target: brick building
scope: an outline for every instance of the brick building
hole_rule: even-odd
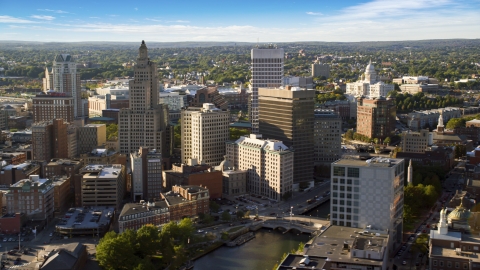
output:
[[[39,94],[32,98],[33,120],[35,123],[38,122],[48,121],[52,119],[64,119],[64,121],[71,123],[74,119],[74,98],[66,93],[49,91],[47,93],[43,93]]]
[[[68,124],[61,119],[55,119],[52,121],[35,123],[32,127],[32,137],[33,159],[36,160],[41,160],[48,161],[53,158],[68,158],[69,151],[68,150],[68,143],[67,128]]]
[[[223,183],[222,171],[213,171],[210,166],[203,164],[197,164],[195,160],[192,161],[188,164],[172,164],[172,170],[165,170],[162,172],[163,178],[163,187],[164,191],[170,191],[176,185],[192,185],[203,186],[209,190],[209,196],[213,199],[220,198],[222,197]]]
[[[215,105],[215,107],[223,110],[227,110],[228,108],[228,103],[225,97],[219,93],[217,87],[211,86],[200,89],[198,90],[197,90],[194,96],[189,102],[189,106],[194,107],[202,107],[204,103],[211,103]]]
[[[0,185],[8,187],[8,186],[17,182],[23,179],[27,179],[31,175],[39,175],[41,172],[41,167],[38,163],[30,162],[25,162],[20,164],[16,165],[11,164],[3,167],[0,172]]]
[[[357,114],[357,133],[370,138],[376,138],[383,139],[387,137],[395,130],[396,110],[394,100],[390,98],[379,97],[371,99],[361,98],[358,99]]]
[[[119,228],[119,232],[121,233],[128,229],[137,230],[146,224],[150,224],[155,226],[159,226],[168,223],[170,220],[170,214],[168,206],[166,201],[156,201],[158,202],[153,202],[131,203],[125,204],[119,216],[118,223]]]
[[[170,220],[174,221],[178,221],[185,217],[191,217],[196,216],[201,213],[206,214],[210,212],[209,205],[209,190],[204,187],[187,185],[189,186],[173,186],[172,191],[165,193],[161,193],[161,197],[165,200],[170,212]]]

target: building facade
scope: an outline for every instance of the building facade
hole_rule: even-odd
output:
[[[406,131],[402,133],[401,151],[409,153],[424,153],[429,145],[433,145],[433,135],[429,131],[424,129],[418,132]]]
[[[68,158],[68,144],[67,129],[69,124],[63,121],[63,119],[54,119],[53,121],[45,122],[39,122],[32,125],[32,138],[33,160],[41,160],[48,161],[53,158]]]
[[[81,206],[91,206],[89,207],[102,206],[113,207],[119,210],[125,193],[125,167],[119,164],[112,164],[110,165],[88,165],[81,169],[80,168],[81,180]]]
[[[204,103],[202,108],[195,107],[182,110],[181,123],[182,137],[181,141],[182,155],[182,163],[187,163],[188,160],[195,159],[200,163],[204,163],[213,166],[219,165],[225,154],[225,143],[229,138],[229,126],[230,112],[227,110],[221,110],[215,107],[215,105],[210,103]]]
[[[148,50],[143,40],[139,50],[139,55],[137,59],[137,63],[134,68],[134,79],[129,82],[130,101],[128,109],[121,109],[119,116],[119,125],[118,129],[120,150],[122,154],[129,154],[136,151],[141,147],[146,147],[160,151],[164,156],[169,156],[169,151],[167,147],[168,111],[167,106],[159,105],[158,77],[157,66],[148,57]]]
[[[170,220],[170,214],[169,209],[165,201],[159,201],[155,202],[129,203],[123,207],[118,220],[119,232],[121,233],[128,229],[134,230],[138,230],[143,226],[149,224],[156,226],[159,226],[168,223]]]
[[[5,195],[7,203],[7,213],[23,213],[27,215],[29,219],[36,220],[45,220],[53,217],[54,207],[54,187],[51,180],[47,179],[42,179],[37,175],[30,175],[28,179],[21,180],[9,187],[9,191]]]
[[[259,133],[259,113],[258,90],[259,88],[272,87],[281,87],[284,73],[284,52],[283,48],[274,48],[272,45],[267,48],[255,48],[251,50],[252,69],[251,90],[252,94],[250,104],[250,117],[252,125],[252,133]]]
[[[66,93],[49,91],[50,92],[39,94],[32,98],[33,122],[38,122],[49,121],[52,119],[62,119],[67,122],[72,123],[74,119],[74,98]]]
[[[88,124],[78,129],[78,153],[81,154],[88,153],[99,146],[103,146],[106,142],[106,124]]]
[[[186,217],[194,217],[200,214],[206,214],[210,212],[209,203],[210,198],[209,194],[209,190],[203,187],[189,185],[191,186],[173,186],[171,191],[165,193],[161,193],[161,196],[165,201],[169,209],[171,221],[178,221]]]
[[[389,237],[394,244],[389,247],[390,252],[399,246],[402,241],[403,225],[403,200],[404,178],[404,159],[374,158],[367,161],[356,159],[341,159],[333,163],[331,167],[331,195],[330,218],[332,225],[337,225],[356,228],[389,231]]]
[[[323,64],[315,63],[311,65],[312,73],[312,77],[324,77],[327,79],[329,78],[330,74],[330,66],[327,64]]]
[[[396,114],[396,107],[393,99],[380,97],[371,99],[360,98],[358,99],[357,114],[357,133],[372,138],[376,138],[383,139],[389,136],[395,130]]]
[[[162,156],[154,149],[150,149],[141,147],[138,152],[132,153],[131,152],[130,157],[132,176],[132,196],[134,201],[146,200],[151,201],[159,198],[162,191]]]
[[[247,172],[247,192],[267,197],[273,200],[279,201],[287,198],[291,195],[294,177],[294,152],[289,149],[285,144],[278,140],[262,139],[262,135],[250,134],[250,136],[243,136],[234,142],[227,142],[226,146],[227,150],[227,159],[232,161],[234,167]]]
[[[313,181],[314,151],[314,104],[315,90],[302,90],[288,86],[284,88],[275,88],[271,89],[263,88],[258,89],[259,117],[259,126],[260,134],[267,139],[273,139],[281,141],[289,148],[293,149],[295,153],[294,166],[294,182]],[[254,132],[252,126],[252,134]]]
[[[342,120],[339,115],[332,110],[322,110],[316,109],[314,112],[314,157],[315,165],[320,165],[326,163],[330,163],[340,158],[341,156],[341,145],[342,125]]]

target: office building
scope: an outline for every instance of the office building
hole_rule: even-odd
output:
[[[342,124],[342,120],[339,115],[332,110],[322,110],[316,109],[314,112],[314,157],[315,165],[319,165],[332,162],[339,159],[341,156],[341,146]]]
[[[227,160],[231,160],[234,167],[247,172],[247,192],[266,197],[273,200],[279,201],[287,198],[291,196],[294,176],[293,167],[294,169],[294,152],[290,150],[287,146],[280,141],[268,139],[262,139],[262,135],[254,134],[250,134],[250,136],[243,136],[234,142],[227,142],[226,146],[227,152]]]
[[[107,94],[105,95],[95,95],[88,98],[89,116],[90,118],[95,117],[101,117],[104,110],[115,109],[129,108],[129,101],[128,96],[120,96]]]
[[[0,176],[0,185],[3,187],[7,187],[19,181],[24,179],[28,179],[30,175],[39,175],[41,172],[41,167],[39,163],[28,161],[30,162],[24,162],[20,164],[16,165],[11,164],[1,167]]]
[[[180,95],[180,93],[178,92],[160,92],[159,95],[159,103],[162,104],[166,104],[168,107],[169,111],[179,111],[187,104],[184,104],[184,95]]]
[[[386,84],[382,82],[377,74],[373,65],[370,61],[366,68],[365,72],[362,76],[361,80],[351,83],[347,83],[346,90],[346,94],[355,97],[360,97],[364,96],[366,97],[373,98],[386,97],[389,92],[394,90],[394,84]]]
[[[433,144],[433,133],[431,133],[426,129],[417,132],[413,131],[406,131],[402,132],[401,152],[410,153],[425,153],[428,146]]]
[[[55,92],[59,92],[64,93],[68,96],[73,97],[73,102],[74,118],[86,116],[89,114],[84,112],[83,103],[81,97],[81,88],[80,75],[76,69],[76,64],[71,55],[67,54],[57,54],[53,62],[53,66],[51,72],[46,68],[44,83],[44,91],[52,90]]]
[[[137,63],[134,68],[134,80],[129,81],[129,90],[130,94],[129,109],[120,109],[119,120],[119,125],[118,129],[120,150],[121,154],[129,154],[136,151],[141,147],[147,147],[151,149],[156,149],[163,154],[164,157],[168,157],[170,152],[168,148],[167,138],[168,120],[168,107],[158,103],[159,99],[157,66],[148,57],[148,50],[143,40],[139,50],[139,55],[137,59]]]
[[[112,208],[120,209],[125,193],[125,167],[119,164],[103,165],[96,165],[88,165],[81,169],[80,168],[81,182],[81,187],[80,191],[81,197],[81,205],[90,207],[103,206],[114,207]]]
[[[251,90],[252,92],[250,104],[250,118],[252,125],[252,133],[259,133],[259,116],[258,89],[268,87],[281,87],[284,73],[284,52],[283,48],[276,48],[272,46],[265,48],[255,48],[251,50],[252,69]]]
[[[325,77],[325,79],[328,79],[330,75],[330,66],[327,64],[315,63],[311,65],[312,73],[312,77],[321,78],[321,77]]]
[[[78,129],[78,153],[81,154],[88,153],[99,146],[103,146],[106,142],[106,124],[88,124]]]
[[[368,229],[388,231],[392,245],[389,246],[389,252],[391,252],[399,246],[402,241],[403,225],[403,204],[404,170],[405,165],[403,159],[373,158],[367,161],[358,159],[341,159],[333,163],[331,167],[331,195],[330,218],[332,225],[336,225],[364,229]]]
[[[284,88],[258,88],[259,117],[259,126],[260,134],[266,139],[273,139],[281,141],[289,148],[292,148],[295,153],[294,166],[294,182],[313,181],[314,151],[314,104],[315,90],[302,90],[288,86]],[[252,126],[252,133],[254,132]]]
[[[45,122],[39,122],[32,125],[32,137],[33,159],[38,160],[48,161],[53,158],[68,158],[68,143],[67,130],[68,124],[61,119],[54,119],[53,121]]]
[[[74,98],[66,94],[68,93],[48,91],[47,93],[38,94],[32,98],[33,120],[34,123],[39,122],[48,121],[52,119],[62,119],[67,122],[72,123],[74,119]]]
[[[130,158],[132,175],[132,199],[137,202],[143,200],[152,201],[159,198],[162,191],[162,156],[154,149],[150,149],[141,147],[138,151],[130,154]]]
[[[8,191],[5,195],[7,203],[7,213],[23,213],[28,216],[28,220],[45,220],[53,217],[54,207],[54,187],[51,180],[47,179],[42,179],[37,175],[30,175],[28,179],[24,179],[17,182],[9,187]]]
[[[357,114],[357,133],[370,138],[376,138],[383,139],[391,135],[391,133],[395,130],[396,116],[396,109],[394,100],[390,98],[379,97],[371,99],[361,98],[358,99]]]
[[[182,136],[181,140],[182,156],[182,163],[187,163],[188,160],[195,159],[202,164],[207,164],[211,166],[219,165],[225,154],[225,143],[229,138],[229,126],[230,112],[227,110],[221,110],[215,107],[215,105],[210,103],[204,103],[202,107],[190,107],[182,110],[181,121],[181,130]]]
[[[235,196],[242,195],[247,193],[247,182],[248,170],[240,170],[234,166],[232,162],[225,158],[225,160],[218,166],[215,169],[222,172],[223,180],[222,187],[223,185],[223,194],[231,196]]]

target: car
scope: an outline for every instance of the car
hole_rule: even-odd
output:
[[[406,261],[402,261],[402,265],[406,265],[408,263]]]
[[[218,228],[217,227],[213,227],[213,230],[217,230]]]
[[[4,237],[3,242],[7,242],[8,240],[9,239],[5,238]]]
[[[196,232],[201,233],[203,233],[205,231],[200,229]]]
[[[53,232],[49,234],[49,237],[52,237],[53,236]]]

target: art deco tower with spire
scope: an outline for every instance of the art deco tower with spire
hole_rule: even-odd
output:
[[[166,131],[168,127],[168,107],[158,103],[159,101],[158,74],[156,64],[150,61],[148,57],[148,51],[145,42],[142,41],[134,71],[134,80],[129,81],[129,89],[130,95],[129,108],[121,110],[119,116],[119,137],[120,153],[127,154],[137,151],[141,147],[146,147],[150,149],[155,149],[164,155],[168,155]]]

